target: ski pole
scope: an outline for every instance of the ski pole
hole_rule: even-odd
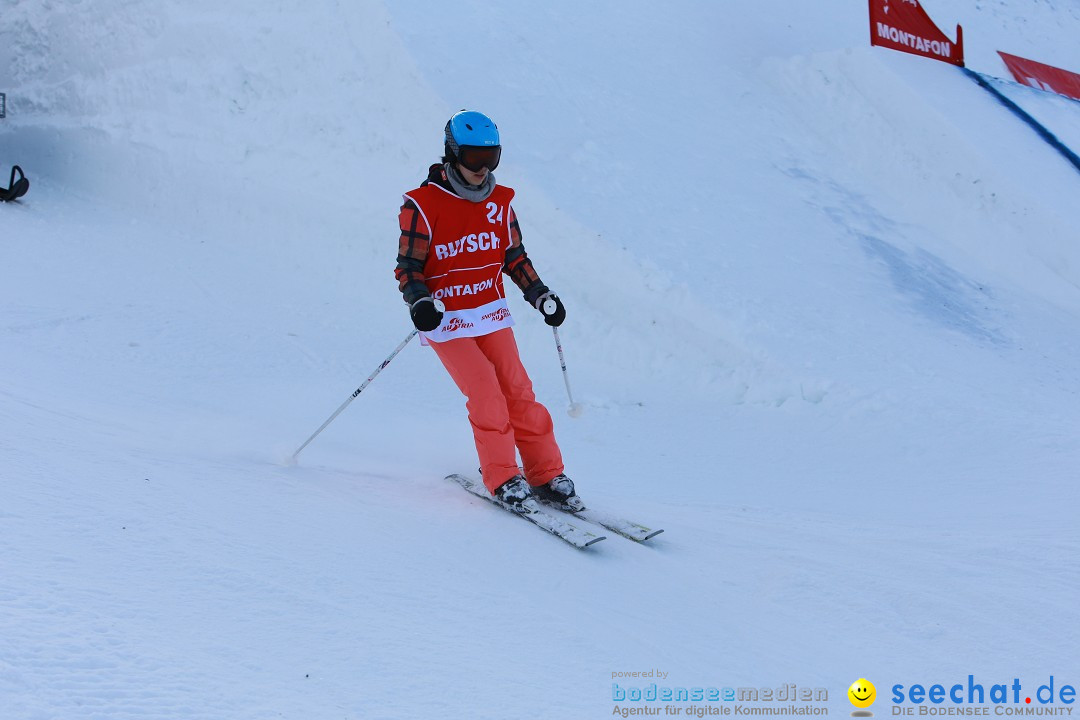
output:
[[[350,396],[291,456],[291,463],[294,464],[298,455],[355,399],[394,358],[419,332],[414,328],[409,334],[397,347]]]
[[[561,365],[564,380],[570,404],[568,408],[568,414],[572,417],[576,418],[581,416],[584,411],[584,406],[574,401],[568,377],[565,359],[558,328],[553,326],[552,328]]]

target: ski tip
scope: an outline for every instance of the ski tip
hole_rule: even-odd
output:
[[[651,533],[642,538],[641,542],[644,542],[653,538],[664,532],[663,528],[649,532]]]
[[[591,539],[587,542],[580,546],[584,549],[607,539],[607,536],[598,536]]]

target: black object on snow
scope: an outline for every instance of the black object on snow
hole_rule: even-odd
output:
[[[21,168],[16,165],[12,170],[8,189],[0,189],[0,200],[5,202],[12,201],[26,194],[30,185],[29,181],[25,176]],[[18,179],[15,178],[18,174]]]

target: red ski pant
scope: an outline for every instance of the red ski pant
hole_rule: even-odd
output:
[[[430,343],[439,358],[467,400],[466,404],[485,485],[491,491],[519,473],[515,450],[519,451],[526,478],[533,486],[543,484],[564,471],[562,457],[554,436],[552,419],[547,409],[535,399],[531,381],[521,361],[512,329],[504,328],[488,335]]]

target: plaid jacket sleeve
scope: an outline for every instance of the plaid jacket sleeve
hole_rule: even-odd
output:
[[[510,241],[505,257],[503,270],[515,283],[524,294],[526,300],[531,304],[548,289],[541,281],[526,253],[522,240],[519,222],[512,205],[509,209],[509,223]]]
[[[411,304],[417,300],[430,294],[426,285],[423,270],[430,246],[430,229],[415,203],[406,199],[400,210],[399,216],[400,236],[395,274],[405,302]]]

